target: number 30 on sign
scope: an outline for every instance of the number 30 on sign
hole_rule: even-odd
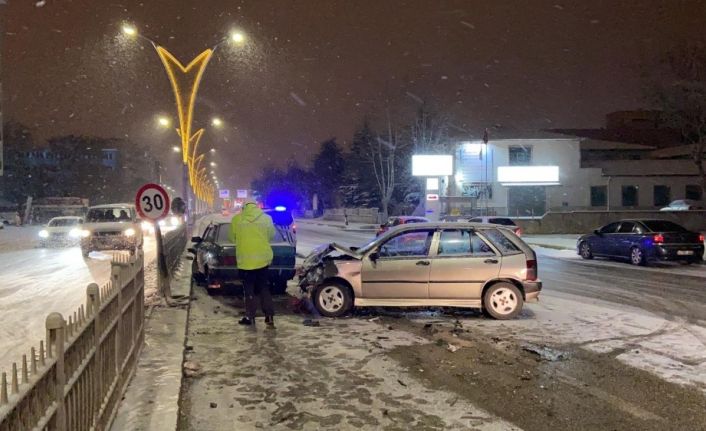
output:
[[[159,185],[150,183],[141,187],[137,193],[135,203],[137,211],[141,218],[153,221],[157,221],[164,218],[169,214],[170,206],[170,200],[166,190]]]

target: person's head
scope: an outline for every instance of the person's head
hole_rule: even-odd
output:
[[[252,205],[257,207],[258,205],[256,201],[254,199],[248,198],[249,199],[245,199],[243,203],[242,207],[244,210],[247,206]]]

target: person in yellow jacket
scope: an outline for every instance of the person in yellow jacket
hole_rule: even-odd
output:
[[[246,316],[238,322],[243,325],[254,325],[257,306],[256,295],[260,298],[262,310],[265,315],[265,322],[269,327],[274,327],[274,307],[270,291],[268,275],[268,268],[273,259],[273,253],[270,243],[276,233],[272,218],[263,212],[254,201],[248,200],[243,204],[242,211],[232,218],[229,239],[235,246],[238,271],[243,282],[246,312]]]

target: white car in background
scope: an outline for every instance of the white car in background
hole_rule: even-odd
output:
[[[39,246],[44,248],[53,245],[79,245],[82,233],[83,218],[75,216],[64,216],[52,218],[43,229],[39,231]]]
[[[83,256],[88,257],[91,251],[118,250],[128,250],[132,256],[143,247],[143,233],[134,204],[111,204],[94,206],[88,209],[81,233],[81,247]]]
[[[685,200],[677,200],[673,201],[666,207],[661,208],[660,211],[679,211],[702,210],[705,208],[696,201],[684,199]]]

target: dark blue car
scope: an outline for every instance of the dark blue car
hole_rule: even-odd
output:
[[[701,262],[704,251],[704,235],[689,231],[683,227],[670,221],[662,220],[623,220],[606,225],[590,234],[582,236],[577,243],[578,254],[585,259],[591,259],[595,257],[604,257],[622,259],[629,259],[633,265],[645,265],[652,261],[680,261],[688,264]]]

